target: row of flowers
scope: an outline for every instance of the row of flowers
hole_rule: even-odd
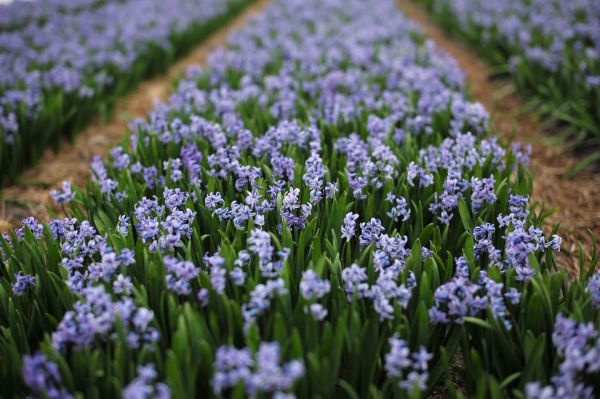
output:
[[[199,2],[190,0],[129,0],[125,1],[105,0],[45,0],[33,3],[20,1],[0,6],[0,94],[0,181],[12,180],[24,166],[38,159],[48,146],[57,146],[62,139],[71,138],[98,112],[105,118],[118,96],[133,88],[141,79],[165,70],[171,62],[209,34],[250,0],[203,0]]]
[[[570,125],[563,134],[564,138],[570,137],[575,144],[584,147],[590,144],[598,145],[600,140],[600,4],[593,0],[574,0],[570,1],[550,0],[502,0],[493,2],[482,0],[417,0],[430,8],[437,21],[454,33],[466,39],[498,67],[498,72],[508,72],[514,77],[517,88],[535,96],[540,102],[538,110]]]
[[[14,382],[0,386],[1,396],[94,397],[347,397],[416,398],[444,389],[450,397],[458,395],[450,377],[458,375],[468,397],[591,397],[598,391],[600,274],[594,274],[596,256],[574,280],[557,269],[553,253],[560,250],[560,237],[542,232],[545,210],[528,205],[532,182],[527,171],[530,149],[514,143],[510,149],[488,134],[488,115],[482,106],[465,98],[462,73],[448,56],[438,51],[396,8],[392,0],[277,0],[229,40],[228,48],[212,52],[206,70],[190,70],[166,104],[158,105],[147,119],[132,122],[130,139],[92,163],[93,178],[84,190],[75,190],[67,183],[50,194],[68,215],[45,224],[28,217],[21,228],[3,236],[0,295],[0,358],[0,380]]]

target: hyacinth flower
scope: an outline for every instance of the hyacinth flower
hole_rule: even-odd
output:
[[[5,273],[0,273],[0,354],[18,363],[37,351],[60,366],[58,376],[45,385],[32,385],[8,362],[0,362],[0,375],[16,383],[0,385],[3,397],[32,395],[62,382],[67,395],[90,396],[169,392],[175,398],[244,396],[305,397],[422,397],[444,386],[450,359],[462,357],[465,367],[457,370],[470,396],[524,395],[527,383],[551,384],[560,354],[549,338],[557,313],[586,322],[597,322],[592,264],[582,264],[582,278],[570,281],[557,267],[553,253],[560,249],[560,238],[544,230],[543,212],[529,204],[530,184],[524,159],[487,132],[487,112],[464,94],[463,73],[401,14],[391,0],[276,0],[230,40],[227,48],[213,51],[204,69],[189,71],[165,104],[159,104],[147,118],[133,123],[129,142],[92,161],[92,180],[65,208],[67,217],[46,223],[30,217],[0,240]],[[21,295],[11,289],[18,272],[36,279]]]
[[[553,343],[556,348],[561,359],[558,369],[558,373],[551,378],[551,384],[544,386],[538,382],[527,383],[526,392],[528,398],[593,398],[595,394],[593,386],[587,384],[587,380],[590,376],[597,375],[600,370],[600,338],[597,331],[591,323],[578,323],[574,320],[565,317],[559,314],[556,319],[552,336]]]

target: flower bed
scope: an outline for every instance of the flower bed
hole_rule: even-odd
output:
[[[0,183],[14,179],[24,167],[37,160],[48,146],[58,147],[63,138],[72,139],[98,112],[106,118],[117,97],[136,86],[142,79],[165,70],[170,64],[243,8],[251,0],[204,0],[200,2],[188,0],[157,1],[153,0],[104,1],[80,0],[74,1],[56,0],[46,0],[34,3],[20,1],[0,7],[0,75]]]
[[[168,103],[157,107],[147,120],[134,122],[131,138],[91,164],[95,178],[80,192],[66,184],[51,194],[69,215],[44,225],[30,218],[3,242],[4,265],[0,287],[0,358],[0,380],[15,383],[1,386],[3,396],[52,393],[53,397],[137,397],[141,395],[161,397],[422,397],[445,384],[457,372],[469,397],[592,395],[598,388],[600,274],[593,274],[596,258],[572,282],[556,268],[552,252],[560,249],[560,237],[543,234],[544,212],[527,204],[532,182],[527,172],[528,150],[516,144],[509,149],[487,133],[487,111],[465,98],[462,74],[451,59],[440,52],[387,0],[277,0],[260,16],[232,37],[228,49],[214,51],[205,71],[190,71]],[[450,361],[457,352],[463,356],[463,369]],[[450,397],[457,388],[448,382]]]
[[[553,1],[541,0],[503,0],[499,1],[469,0],[456,1],[442,0],[418,0],[430,8],[438,22],[455,34],[464,38],[503,72],[510,72],[514,78],[517,88],[538,98],[539,111],[571,125],[560,135],[564,138],[571,138],[572,143],[582,148],[591,145],[597,146],[600,142],[600,3],[593,0]],[[597,159],[600,154],[596,152],[591,158]]]

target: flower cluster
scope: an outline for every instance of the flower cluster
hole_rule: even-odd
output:
[[[15,274],[15,282],[12,286],[12,290],[15,295],[20,296],[24,294],[28,289],[35,287],[36,282],[36,278],[30,275],[26,275],[21,271]]]
[[[152,310],[141,307],[136,308],[132,300],[127,298],[114,303],[111,297],[104,289],[103,285],[95,287],[85,288],[82,292],[85,300],[77,302],[74,306],[74,310],[67,312],[52,335],[52,342],[55,350],[66,350],[71,344],[77,348],[90,347],[97,337],[101,339],[117,338],[116,334],[112,335],[118,319],[126,330],[128,347],[135,349],[145,346],[151,349],[153,344],[157,342],[159,335],[158,331],[150,325],[154,317]]]
[[[343,239],[350,240],[355,234],[356,225],[356,221],[360,215],[349,212],[344,218],[342,227],[341,232],[341,236]]]
[[[303,273],[302,279],[299,286],[302,297],[307,300],[311,301],[320,299],[330,292],[331,288],[331,285],[329,281],[320,279],[313,270],[308,270]],[[327,315],[327,310],[320,303],[312,303],[307,307],[306,307],[304,312],[312,314],[313,317],[318,320],[323,320]]]
[[[75,194],[72,190],[71,182],[64,181],[61,185],[61,191],[56,190],[52,190],[50,193],[51,196],[56,203],[56,204],[61,205],[70,203],[74,198]]]
[[[180,295],[189,295],[191,292],[190,281],[198,275],[199,270],[192,262],[179,260],[172,257],[168,256],[164,258],[164,266],[167,273],[165,278],[166,280],[166,288]]]
[[[223,346],[217,349],[215,363],[215,372],[212,382],[213,389],[219,396],[225,390],[236,386],[241,383],[245,388],[246,393],[252,397],[260,393],[273,393],[275,397],[292,388],[295,381],[304,375],[304,366],[301,360],[294,360],[281,365],[281,356],[279,344],[275,342],[262,342],[254,357],[248,348],[238,349],[228,346]]]
[[[154,365],[150,364],[137,366],[138,376],[123,389],[123,399],[141,399],[145,398],[168,399],[171,397],[169,388],[163,383],[156,383],[157,373]]]
[[[69,399],[73,397],[61,386],[62,381],[57,364],[49,360],[45,355],[39,353],[32,356],[24,356],[23,361],[23,378],[28,387],[37,395],[44,395],[51,399]]]
[[[552,338],[554,345],[562,359],[559,368],[559,373],[552,377],[552,383],[546,387],[537,382],[529,383],[526,388],[527,397],[532,399],[551,398],[591,398],[595,396],[593,388],[585,384],[582,380],[587,376],[600,372],[600,338],[592,323],[578,323],[574,320],[559,314],[556,319]]]
[[[403,262],[398,259],[391,263],[385,251],[379,250],[375,253],[381,263],[378,263],[378,277],[375,283],[371,285],[368,284],[367,270],[355,264],[342,270],[342,276],[343,286],[347,296],[348,301],[353,301],[355,293],[360,298],[370,299],[373,303],[373,308],[381,320],[389,319],[393,319],[394,315],[394,303],[401,308],[406,308],[411,297],[412,293],[412,289],[415,285],[414,276],[410,272],[406,285],[397,283],[403,270]]]
[[[399,338],[396,336],[389,338],[390,350],[385,356],[385,368],[386,372],[389,377],[399,381],[400,387],[410,393],[417,391],[425,391],[427,386],[429,362],[433,357],[422,345],[417,352],[412,352],[408,346],[406,341]]]
[[[485,271],[480,271],[478,283],[474,283],[469,280],[469,272],[464,259],[457,259],[457,275],[450,281],[437,288],[434,294],[435,305],[429,309],[429,318],[432,324],[464,323],[464,317],[479,317],[486,309],[490,310],[495,317],[503,322],[507,329],[511,328],[505,299],[509,300],[511,304],[519,303],[520,295],[516,289],[504,290],[504,284],[490,279]]]
[[[260,316],[269,308],[271,300],[275,298],[278,295],[284,295],[288,293],[284,282],[281,278],[273,280],[269,280],[264,284],[258,284],[250,294],[250,301],[246,304],[242,305],[241,310],[244,321],[245,330],[247,331],[254,321]]]

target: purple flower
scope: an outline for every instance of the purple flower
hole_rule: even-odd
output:
[[[288,157],[285,157],[278,153],[276,153],[271,156],[271,163],[273,170],[273,177],[280,177],[286,179],[290,182],[294,182],[294,173],[295,163],[293,159]]]
[[[178,188],[173,189],[165,188],[163,195],[165,200],[165,204],[168,209],[171,210],[182,207],[185,203],[189,197],[189,193],[183,192]]]
[[[373,301],[374,310],[379,314],[380,320],[391,319],[393,318],[394,309],[393,305],[396,304],[402,308],[406,308],[411,297],[412,293],[411,289],[403,285],[396,284],[396,272],[392,270],[381,271],[375,284],[371,286],[369,290],[364,295]]]
[[[50,191],[50,195],[53,199],[57,205],[61,205],[70,203],[74,198],[76,194],[72,191],[71,182],[64,181],[61,185],[61,191],[55,190]]]
[[[346,214],[344,219],[343,224],[341,231],[342,231],[342,236],[341,234],[342,239],[350,240],[355,234],[356,222],[359,216],[358,214],[354,214],[350,212]]]
[[[528,166],[530,162],[530,159],[532,151],[532,146],[530,145],[524,146],[520,143],[512,143],[512,152],[515,156],[517,166],[519,165]]]
[[[385,356],[385,363],[384,367],[388,377],[398,381],[399,386],[408,392],[423,391],[427,388],[428,372],[428,363],[434,356],[427,352],[425,348],[421,346],[418,352],[411,352],[405,340],[400,339],[395,335],[388,340],[390,345],[390,350]]]
[[[16,280],[14,284],[12,284],[12,290],[15,295],[19,296],[23,295],[28,288],[34,288],[36,283],[36,276],[25,275],[22,271],[18,271],[20,272],[15,273],[15,278]]]
[[[24,219],[23,218],[22,222],[22,228],[16,231],[18,237],[21,239],[24,237],[24,233],[23,229],[28,228],[31,232],[33,236],[36,240],[40,240],[42,236],[43,232],[43,226],[38,220],[33,217],[28,217]]]
[[[322,197],[322,191],[324,184],[324,179],[326,172],[322,159],[316,151],[313,151],[305,163],[305,169],[306,171],[302,178],[304,182],[310,190],[310,199],[311,203],[317,203],[321,201]]]
[[[381,223],[378,219],[372,218],[370,222],[362,223],[360,225],[361,230],[361,234],[359,238],[359,242],[361,246],[365,246],[375,242],[379,238],[380,234],[384,231],[384,229]]]
[[[229,273],[231,278],[234,285],[239,286],[243,286],[245,282],[246,277],[246,273],[240,268],[236,267],[232,269],[230,273]]]
[[[300,188],[293,188],[286,192],[283,198],[281,210],[281,216],[283,220],[285,220],[290,229],[302,229],[306,226],[307,218],[311,215],[312,209],[311,203],[302,204],[299,202]]]
[[[516,227],[522,227],[526,220],[529,214],[528,205],[529,198],[523,196],[510,194],[509,199],[509,208],[510,214],[505,216],[501,214],[498,216],[498,220],[500,223],[500,227],[506,227],[510,222]]]
[[[271,238],[269,233],[259,229],[255,229],[251,231],[250,237],[247,240],[249,245],[247,250],[259,256],[259,267],[263,276],[268,277],[272,277],[276,276],[278,271],[276,265],[273,260],[275,249],[271,243]]]
[[[514,305],[519,303],[520,302],[521,294],[516,288],[512,287],[509,291],[504,294],[505,298],[507,298],[510,302],[510,303]]]
[[[116,170],[122,171],[126,169],[130,162],[130,158],[129,154],[125,153],[123,147],[115,147],[111,149],[110,154],[113,159],[113,163],[112,165]]]
[[[536,270],[532,268],[528,267],[523,267],[517,266],[515,269],[517,274],[515,278],[517,281],[521,281],[526,282],[530,281],[536,273]]]
[[[495,231],[495,226],[489,223],[484,223],[484,224],[477,226],[473,229],[473,238],[478,241],[483,240],[491,240]]]
[[[322,305],[318,303],[314,303],[307,306],[304,309],[305,313],[310,313],[314,319],[320,321],[324,320],[328,313],[328,310]]]
[[[124,215],[120,215],[117,227],[118,232],[124,236],[126,237],[128,235],[129,231],[129,223],[130,219],[128,216]]]
[[[41,396],[45,396],[51,399],[69,399],[73,397],[62,387],[62,381],[59,369],[56,363],[49,361],[47,357],[40,353],[38,353],[33,356],[23,356],[23,378],[28,387],[37,395]]]
[[[574,320],[565,317],[559,314],[556,318],[552,338],[554,344],[561,359],[557,374],[552,377],[550,385],[543,387],[538,381],[526,384],[526,392],[528,396],[535,399],[554,398],[594,398],[594,391],[592,386],[586,385],[587,377],[595,375],[600,369],[600,338],[592,323],[578,323]]]
[[[203,307],[207,306],[209,302],[209,293],[208,289],[204,288],[203,288],[201,289],[200,289],[197,295],[197,298],[201,305]]]
[[[325,280],[319,278],[316,273],[312,270],[306,270],[303,274],[302,279],[300,283],[300,290],[301,294],[304,298],[308,300],[315,299],[320,299],[328,293],[330,292],[331,287],[329,281]]]
[[[144,399],[148,398],[165,399],[170,399],[170,391],[167,385],[163,383],[157,383],[156,381],[158,374],[153,364],[147,364],[138,366],[138,376],[123,389],[122,395],[124,399]]]
[[[408,206],[406,199],[402,197],[398,198],[392,195],[388,200],[390,202],[394,205],[388,213],[386,214],[396,222],[400,219],[404,222],[408,221],[411,212]]]
[[[260,344],[256,357],[256,370],[249,385],[247,385],[248,390],[251,395],[255,392],[281,392],[291,389],[296,380],[300,379],[304,374],[304,366],[301,360],[294,360],[288,363],[281,365],[281,356],[278,342],[272,342],[268,343],[264,342]]]
[[[127,248],[122,250],[118,258],[121,263],[125,266],[129,266],[135,264],[135,255],[133,251]]]
[[[215,372],[212,382],[213,389],[217,395],[221,395],[224,389],[236,387],[241,382],[245,388],[247,396],[255,396],[260,392],[279,394],[291,389],[294,383],[304,375],[304,364],[298,360],[294,360],[288,363],[282,364],[279,344],[275,342],[268,343],[262,342],[259,347],[254,360],[251,352],[248,348],[238,349],[228,346],[222,346],[217,349],[216,357],[214,366]]]
[[[359,298],[364,297],[364,296],[368,289],[367,279],[366,268],[362,268],[356,264],[352,264],[349,268],[342,269],[342,280],[344,285],[344,289],[347,295],[348,301],[352,301],[355,291],[357,292]]]
[[[221,394],[223,390],[237,385],[241,382],[245,383],[251,379],[254,362],[251,351],[248,348],[238,349],[228,346],[222,346],[217,349],[215,359],[215,372],[212,381],[212,385],[214,390],[217,395]]]
[[[192,262],[180,260],[169,256],[167,256],[162,260],[167,273],[165,277],[167,289],[174,292],[179,295],[189,295],[191,292],[190,282],[199,274],[200,270]]]
[[[129,295],[133,286],[129,277],[124,276],[121,274],[119,274],[113,283],[113,292],[117,294],[124,294]]]
[[[283,279],[279,278],[275,280],[269,280],[264,284],[258,284],[250,294],[250,301],[242,306],[242,315],[244,319],[244,326],[246,331],[251,326],[255,319],[264,313],[270,305],[270,301],[278,295],[283,295],[287,293]]]
[[[472,194],[471,199],[473,212],[478,212],[482,208],[485,203],[492,204],[496,203],[495,187],[494,189],[495,181],[493,175],[488,178],[481,179],[472,178],[471,183],[472,190]]]
[[[534,237],[530,234],[521,228],[517,228],[506,236],[506,247],[505,252],[509,263],[516,269],[520,269],[519,275],[527,282],[527,276],[531,277],[535,272],[531,273],[529,269],[529,254],[534,253],[537,249]]]
[[[468,279],[468,275],[464,276],[458,275],[448,282],[438,287],[434,293],[434,298],[435,306],[429,309],[429,314],[430,322],[434,324],[462,323],[465,317],[476,317],[482,314],[485,310],[489,308],[494,316],[505,323],[507,329],[512,328],[507,318],[508,312],[504,301],[503,284],[494,281],[488,277],[486,271],[481,271],[478,284],[472,282]],[[513,291],[509,291],[508,297],[516,298]]]
[[[55,349],[62,350],[66,348],[68,344],[72,344],[78,347],[89,347],[92,343],[97,335],[106,337],[113,327],[115,319],[114,305],[109,294],[105,292],[104,286],[100,285],[101,286],[84,288],[82,293],[85,299],[74,304],[74,310],[67,311],[63,317],[56,330],[52,335],[52,342]]]

